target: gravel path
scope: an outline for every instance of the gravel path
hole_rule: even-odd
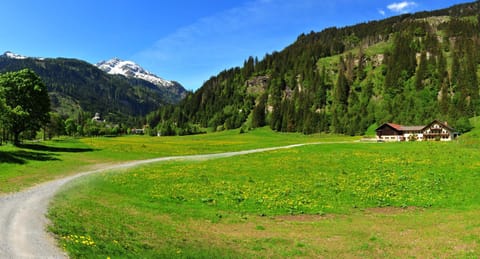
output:
[[[4,196],[0,196],[0,258],[4,259],[31,258],[66,258],[68,257],[61,249],[57,247],[54,239],[50,234],[46,232],[46,228],[48,221],[45,216],[49,202],[61,186],[77,178],[87,175],[109,170],[122,169],[141,165],[151,163],[174,160],[203,160],[228,157],[275,150],[282,149],[292,148],[301,146],[322,143],[310,143],[308,144],[300,144],[278,147],[258,149],[243,151],[214,154],[182,156],[176,156],[129,162],[115,165],[110,165],[104,166],[100,169],[92,171],[80,173],[75,175],[41,184],[24,191]]]

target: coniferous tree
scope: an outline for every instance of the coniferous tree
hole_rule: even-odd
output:
[[[345,70],[346,70],[344,61],[342,57],[340,59],[339,70],[337,80],[335,87],[332,105],[332,123],[333,131],[337,133],[345,133],[345,121],[347,114],[348,101],[348,97],[350,90],[350,86],[349,86],[347,77],[345,75]]]
[[[412,35],[408,31],[406,32],[397,33],[394,38],[394,47],[393,52],[387,59],[387,72],[385,78],[385,93],[393,96],[402,92],[403,86],[406,81],[414,74],[416,66],[416,52],[412,45],[413,39]]]
[[[356,91],[351,91],[349,95],[348,102],[348,108],[346,119],[345,117],[346,123],[344,132],[347,134],[352,136],[357,134],[361,131],[360,104]]]
[[[477,30],[480,31],[480,4],[477,3]]]
[[[455,45],[452,67],[452,79],[454,86],[455,93],[457,118],[466,116],[467,117],[473,116],[476,112],[477,106],[479,99],[479,93],[477,73],[477,66],[473,42],[470,40],[460,36]]]
[[[7,126],[8,121],[7,112],[6,114],[7,109],[6,106],[6,102],[3,96],[1,94],[0,97],[0,139],[0,146],[2,143],[6,138],[5,134]]]
[[[278,80],[272,80],[270,90],[271,88],[271,105],[273,110],[272,111],[270,122],[270,126],[273,130],[280,131],[281,131],[282,127],[282,89],[284,85],[284,81],[280,79],[280,83]]]
[[[373,83],[369,80],[364,83],[364,84],[359,94],[359,107],[360,127],[360,131],[363,133],[373,122],[374,124],[374,114],[373,110],[370,110],[372,106],[371,102],[370,102],[373,95],[373,87],[374,89]]]
[[[253,57],[251,55],[244,63],[244,65],[242,69],[242,74],[244,79],[247,79],[254,73],[255,69],[255,61]]]
[[[424,88],[423,81],[427,75],[427,62],[426,53],[424,50],[421,54],[417,72],[416,73],[416,82],[415,80],[416,91],[421,90]]]
[[[258,103],[253,110],[252,123],[252,127],[255,128],[262,127],[266,125],[265,118],[265,113],[267,97],[269,97],[265,94],[264,94],[259,98],[259,102]]]
[[[464,65],[465,77],[466,82],[465,82],[468,86],[468,95],[469,101],[468,116],[475,116],[478,108],[479,100],[479,85],[477,69],[477,59],[474,44],[471,40],[465,45],[466,53],[466,61]]]
[[[438,66],[438,70],[440,86],[439,101],[439,107],[440,115],[444,118],[448,117],[451,102],[450,85],[449,77],[447,69],[447,64],[446,59],[440,51]]]
[[[326,83],[326,68],[322,67],[320,74],[320,75],[316,76],[315,79],[314,85],[316,86],[316,89],[315,94],[316,92],[315,100],[316,108],[319,109],[323,109],[327,104],[327,93],[328,87]]]
[[[451,82],[455,90],[456,86],[458,83],[458,79],[460,75],[460,52],[455,49],[453,49],[452,54],[451,76]]]
[[[348,84],[351,85],[355,79],[355,60],[354,55],[350,52],[346,55],[345,66],[345,76],[348,81]]]
[[[356,76],[357,80],[361,81],[365,79],[366,75],[365,68],[365,56],[363,44],[360,44],[360,45],[357,57],[358,59],[358,63],[357,72]]]
[[[289,132],[294,132],[296,131],[297,119],[296,121],[295,103],[291,100],[287,100],[285,101],[286,111],[286,117],[284,117],[284,119],[286,122],[286,127],[284,130],[284,131]]]

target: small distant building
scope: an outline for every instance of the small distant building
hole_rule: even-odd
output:
[[[145,133],[145,129],[140,129],[132,128],[131,130],[131,134],[140,135],[144,135]]]
[[[376,129],[376,137],[378,141],[418,141],[429,140],[446,141],[450,141],[456,138],[458,134],[452,127],[448,126],[448,122],[442,122],[435,120],[430,123],[426,125],[422,126],[405,126],[392,123],[386,123],[382,125]]]
[[[104,123],[105,121],[105,120],[101,118],[100,113],[95,113],[95,115],[92,119],[92,122]]]

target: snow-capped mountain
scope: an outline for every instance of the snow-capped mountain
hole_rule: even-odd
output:
[[[172,81],[166,80],[158,76],[147,71],[137,64],[131,61],[126,61],[116,58],[106,61],[100,62],[94,65],[109,74],[116,74],[123,75],[129,78],[135,78],[144,80],[152,83],[158,86],[168,87],[172,87],[178,84]]]
[[[28,57],[13,53],[9,51],[6,51],[2,56],[9,58],[16,59],[27,59]]]
[[[35,72],[42,80],[48,88],[51,99],[52,110],[64,116],[70,117],[79,111],[84,111],[93,115],[98,112],[106,116],[111,116],[106,120],[120,122],[128,117],[144,116],[149,113],[156,110],[163,105],[177,103],[186,95],[186,91],[181,85],[174,81],[172,86],[166,87],[157,85],[151,82],[133,77],[126,77],[119,75],[111,75],[99,69],[91,63],[76,58],[48,58],[42,59],[34,57],[18,55],[8,52],[4,54],[0,53],[0,74],[28,68]],[[134,70],[130,74],[134,76]]]
[[[10,51],[5,51],[4,54],[0,56],[1,57],[3,57],[13,59],[24,60],[30,58],[38,60],[44,60],[44,58],[34,57],[22,56],[24,55],[17,54]]]

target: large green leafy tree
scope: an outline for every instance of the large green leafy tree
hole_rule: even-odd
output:
[[[18,145],[20,138],[20,134],[25,131],[35,131],[40,129],[42,125],[49,122],[50,101],[48,95],[47,88],[39,77],[31,70],[25,69],[15,72],[10,72],[0,75],[0,100],[4,99],[4,104],[2,108],[3,127],[13,136],[14,143]]]
[[[1,132],[0,139],[0,143],[1,145],[3,141],[5,136],[5,131],[3,130],[5,126],[5,119],[6,121],[5,114],[6,108],[5,104],[5,100],[0,94],[0,128]]]

